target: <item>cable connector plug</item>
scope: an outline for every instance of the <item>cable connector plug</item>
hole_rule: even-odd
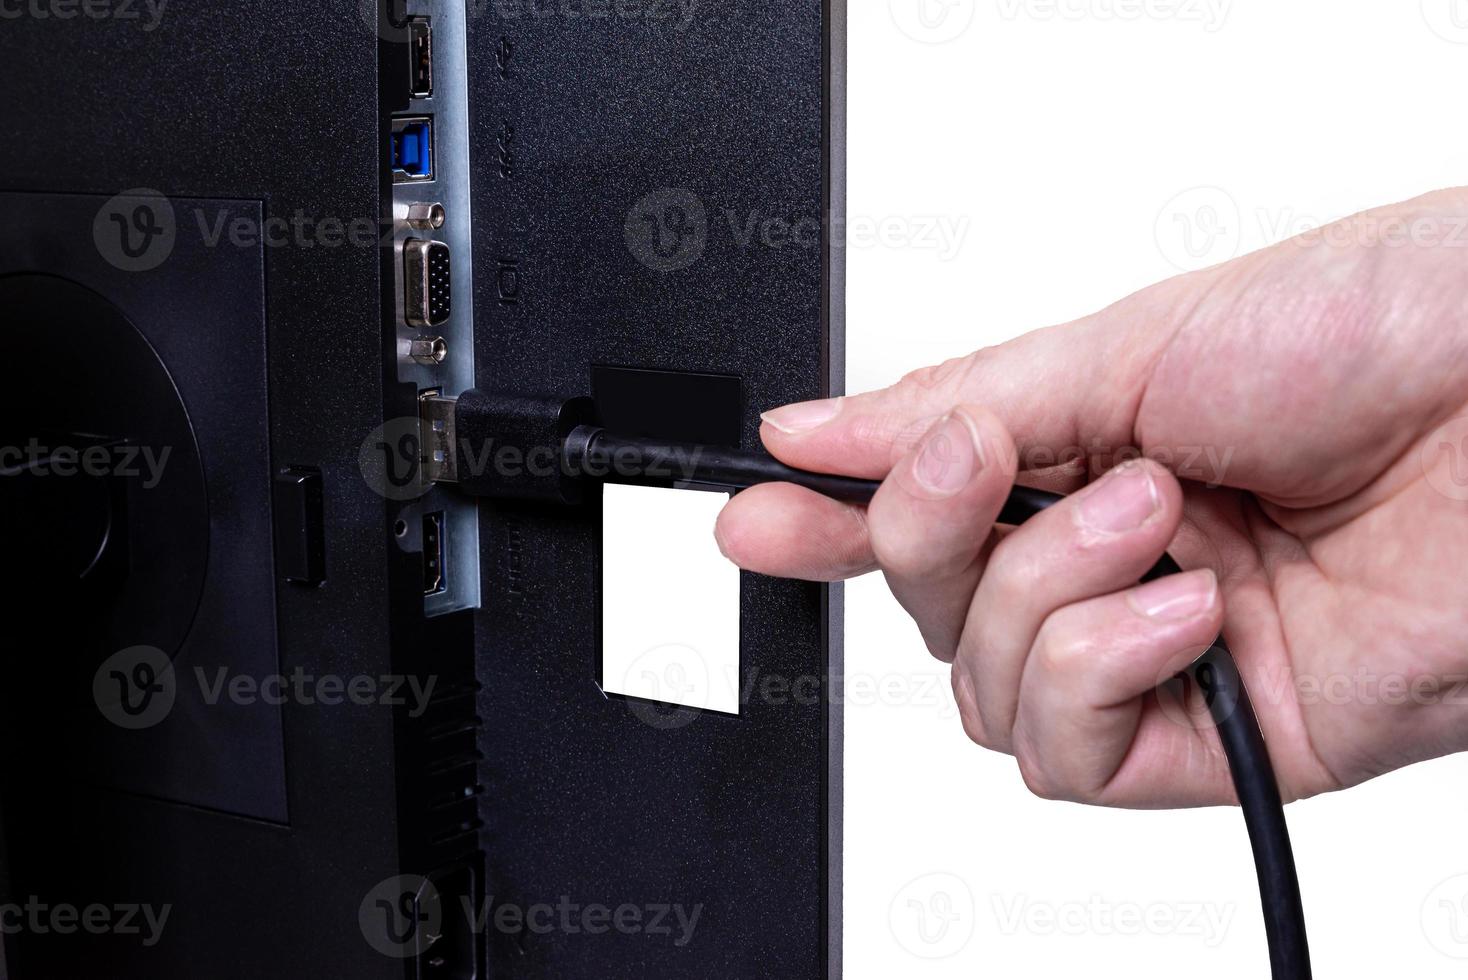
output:
[[[423,475],[431,483],[453,483],[470,495],[506,499],[539,500],[575,505],[585,499],[585,483],[564,466],[563,449],[572,430],[595,421],[594,405],[589,398],[566,399],[494,394],[471,389],[454,398],[430,391],[419,396]]]

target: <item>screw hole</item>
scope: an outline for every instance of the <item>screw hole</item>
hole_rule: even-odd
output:
[[[400,538],[405,536],[407,532],[407,525],[405,521],[400,519],[394,524],[394,534]]]

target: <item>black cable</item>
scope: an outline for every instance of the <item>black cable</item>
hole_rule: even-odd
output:
[[[1221,637],[1184,675],[1202,694],[1217,727],[1250,838],[1261,895],[1273,980],[1309,980],[1311,974],[1304,914],[1288,829],[1274,771],[1250,700],[1230,652]],[[605,482],[641,485],[693,484],[742,489],[761,483],[789,482],[849,503],[869,503],[879,482],[792,469],[765,455],[739,450],[616,436],[592,425],[573,428],[562,446],[564,472]],[[1064,498],[1027,487],[1015,487],[997,519],[1003,524],[1018,525]],[[1143,581],[1179,573],[1179,566],[1165,554]]]

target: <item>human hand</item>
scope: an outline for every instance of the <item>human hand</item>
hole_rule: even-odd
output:
[[[1235,800],[1226,761],[1212,727],[1170,707],[1158,686],[1202,654],[1222,628],[1252,696],[1286,800],[1342,788],[1405,765],[1468,748],[1468,321],[1468,191],[1455,189],[1373,211],[1218,267],[1158,284],[1095,315],[911,374],[887,390],[767,412],[761,438],[778,458],[797,467],[885,481],[865,512],[791,485],[756,486],[731,500],[716,530],[723,552],[746,569],[786,577],[835,581],[879,568],[936,657],[950,662],[964,729],[978,744],[1015,755],[1026,783],[1041,796],[1125,807],[1211,805]],[[1074,496],[1012,531],[992,524],[1015,479]],[[1166,550],[1191,571],[1140,587],[1134,584]]]

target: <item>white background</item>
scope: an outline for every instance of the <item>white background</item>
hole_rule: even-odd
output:
[[[1347,213],[1468,180],[1468,3],[1428,0],[928,0],[925,21],[915,0],[850,0],[848,391],[887,385],[906,370],[1087,313],[1182,268],[1211,264]],[[1263,977],[1267,972],[1257,892],[1242,823],[1236,812],[1126,813],[1049,803],[1029,797],[1010,759],[985,753],[963,738],[942,666],[927,660],[917,633],[875,577],[848,586],[847,676],[887,681],[887,695],[853,695],[847,703],[845,961],[848,978]],[[1461,978],[1468,969],[1468,903],[1461,906],[1456,944],[1442,900],[1468,900],[1468,847],[1468,757],[1428,763],[1289,809],[1319,977]],[[1154,917],[1138,931],[1126,916],[1140,911]]]

